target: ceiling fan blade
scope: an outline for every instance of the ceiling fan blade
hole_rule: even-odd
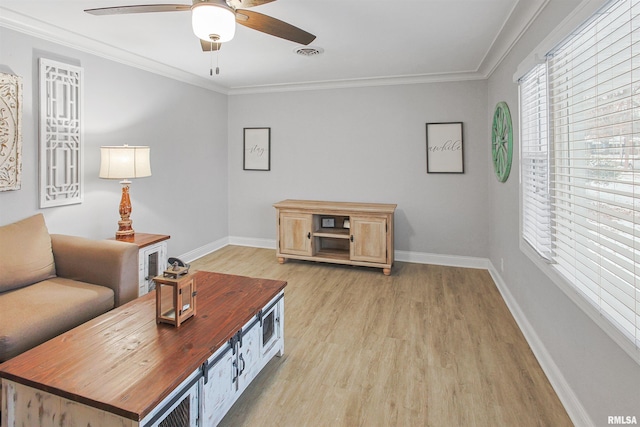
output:
[[[126,14],[139,13],[162,12],[185,11],[191,10],[191,5],[177,4],[154,4],[150,5],[135,5],[89,9],[83,10],[88,13],[95,15],[111,15]]]
[[[235,9],[244,8],[249,8],[269,3],[274,1],[276,0],[227,0],[228,5]]]
[[[204,52],[217,51],[221,49],[222,45],[222,43],[215,43],[217,42],[211,43],[211,42],[200,39],[199,38],[201,45],[202,49]]]
[[[310,44],[316,37],[316,36],[285,22],[269,16],[256,12],[245,10],[236,10],[236,22],[241,25],[284,39],[305,45]]]

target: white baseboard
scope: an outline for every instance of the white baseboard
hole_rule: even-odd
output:
[[[591,427],[595,425],[578,398],[575,394],[551,356],[524,314],[503,280],[491,262],[489,261],[489,265],[488,270],[511,313],[523,334],[538,361],[563,405],[574,425],[579,426]]]
[[[232,245],[245,246],[261,248],[270,249],[276,249],[276,239],[247,238],[245,237],[229,236],[229,244]]]
[[[395,260],[403,262],[409,262],[423,264],[429,264],[460,267],[488,269],[490,263],[488,259],[481,258],[451,255],[444,255],[428,253],[395,250]],[[226,244],[271,249],[276,249],[276,239],[271,239],[253,238],[233,236],[229,236]],[[209,250],[207,253],[213,252]]]
[[[458,267],[475,268],[488,269],[489,264],[489,260],[485,258],[468,257],[464,256],[448,255],[444,255],[419,252],[403,251],[395,250],[395,259],[398,261],[416,263]]]
[[[199,258],[216,251],[230,244],[229,241],[229,237],[225,237],[188,252],[180,255],[179,258],[185,262],[189,263]]]
[[[188,263],[218,250],[226,246],[231,245],[254,247],[270,249],[275,249],[276,243],[274,239],[263,239],[251,238],[228,236],[183,254],[178,257]]]

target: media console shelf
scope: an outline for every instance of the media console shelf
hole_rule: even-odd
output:
[[[277,259],[282,264],[288,259],[295,259],[382,268],[385,275],[390,275],[394,259],[394,248],[393,227],[396,204],[337,202],[302,200],[284,200],[273,205],[277,212]]]

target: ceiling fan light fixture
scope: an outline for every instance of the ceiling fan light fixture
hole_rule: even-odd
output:
[[[223,2],[223,4],[211,2],[201,2],[192,6],[192,27],[195,35],[199,38],[206,41],[225,42],[229,41],[234,37],[236,24],[234,11]]]

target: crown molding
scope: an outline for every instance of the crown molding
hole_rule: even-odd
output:
[[[507,56],[527,30],[551,0],[520,0],[515,4],[500,31],[496,36],[487,52],[476,70],[463,72],[368,78],[330,81],[318,81],[288,84],[234,87],[229,89],[228,94],[234,95],[297,91],[352,88],[357,87],[386,86],[409,84],[435,83],[476,80],[487,80]]]
[[[546,7],[550,0],[520,0],[511,11],[508,18],[494,40],[490,48],[478,68],[478,72],[486,78],[489,78],[510,52],[542,11]]]
[[[398,85],[461,81],[478,80],[486,79],[486,77],[475,71],[465,72],[400,76],[380,77],[353,79],[322,81],[315,81],[296,83],[238,87],[230,88],[228,92],[229,95],[237,95],[280,92],[338,89],[379,86],[394,86]]]
[[[0,26],[71,48],[126,65],[216,92],[227,94],[229,89],[213,83],[207,79],[135,54],[114,46],[89,38],[84,35],[61,29],[47,23],[15,12],[0,6]]]
[[[0,26],[85,52],[116,62],[226,95],[236,95],[283,92],[354,88],[365,87],[481,80],[487,80],[508,54],[550,0],[520,0],[510,12],[509,16],[476,70],[452,73],[393,76],[383,76],[368,78],[292,83],[235,87],[229,88],[214,83],[210,80],[135,54],[118,47],[89,38],[84,35],[61,29],[42,21],[0,7]]]

